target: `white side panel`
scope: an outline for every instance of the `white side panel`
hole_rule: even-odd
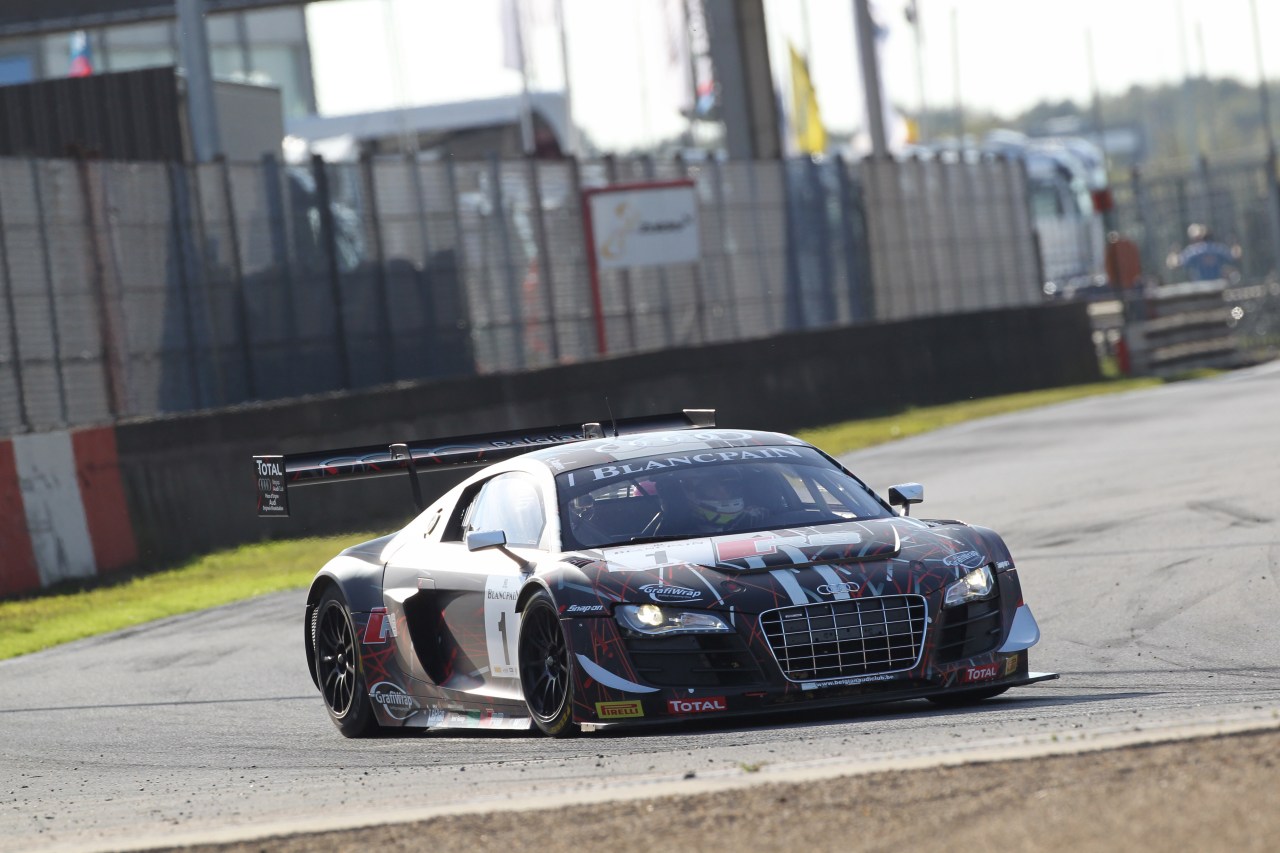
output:
[[[43,586],[73,578],[95,576],[97,568],[76,473],[70,432],[49,433],[13,436],[12,440],[20,489],[22,496],[28,530]]]

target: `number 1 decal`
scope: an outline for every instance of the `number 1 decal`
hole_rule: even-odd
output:
[[[484,621],[490,674],[498,678],[518,678],[517,668],[513,662],[514,656],[512,645],[517,639],[519,631],[519,616],[514,610],[523,578],[515,576],[491,575],[486,578],[484,598]]]

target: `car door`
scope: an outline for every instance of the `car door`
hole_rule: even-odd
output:
[[[527,575],[514,560],[497,549],[469,552],[464,544],[468,532],[501,529],[507,536],[510,551],[533,563],[545,556],[543,541],[548,510],[535,477],[525,472],[505,472],[483,481],[465,492],[449,518],[443,520],[438,542],[429,536],[405,546],[393,556],[388,567],[386,596],[408,592],[403,608],[413,638],[412,651],[403,643],[403,654],[415,659],[402,661],[429,680],[450,690],[516,698],[520,697],[516,653],[519,619],[514,607]]]

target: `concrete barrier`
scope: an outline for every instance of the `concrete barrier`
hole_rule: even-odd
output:
[[[251,540],[392,526],[413,514],[408,482],[377,480],[291,491],[291,519],[257,519],[250,457],[256,453],[286,453],[552,424],[632,416],[687,407],[715,407],[720,425],[787,431],[889,412],[908,404],[923,405],[1096,380],[1099,376],[1085,305],[1065,304],[926,318],[879,325],[806,332],[760,340],[665,351],[564,366],[533,372],[403,384],[359,393],[329,395],[121,424],[115,428],[120,493],[133,527],[128,549],[114,542],[94,564],[100,570],[132,552],[149,567]],[[7,560],[0,572],[0,594],[28,588],[46,578]],[[6,446],[0,443],[0,511],[14,494],[5,492]],[[425,485],[441,490],[450,484],[434,474]],[[96,480],[83,480],[80,486],[96,493],[105,488]]]
[[[125,502],[114,431],[111,427],[14,436],[0,443],[0,596],[73,580],[90,578],[135,564],[138,558],[129,508]]]

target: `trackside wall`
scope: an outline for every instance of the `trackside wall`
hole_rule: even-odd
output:
[[[520,373],[401,384],[364,392],[328,395],[135,422],[33,442],[34,435],[0,442],[0,530],[7,554],[0,564],[0,596],[139,562],[150,567],[211,550],[269,538],[390,527],[412,515],[409,483],[388,479],[291,490],[292,519],[257,519],[250,457],[256,453],[286,453],[483,432],[528,426],[608,419],[608,407],[618,418],[690,407],[715,407],[720,425],[788,431],[920,405],[1090,381],[1100,378],[1084,304],[1063,304],[916,319],[870,326],[796,333],[760,340],[662,351]],[[430,494],[439,493],[457,480],[430,474],[422,482]],[[53,499],[50,481],[80,501]],[[79,554],[75,565],[57,563],[57,555]]]

